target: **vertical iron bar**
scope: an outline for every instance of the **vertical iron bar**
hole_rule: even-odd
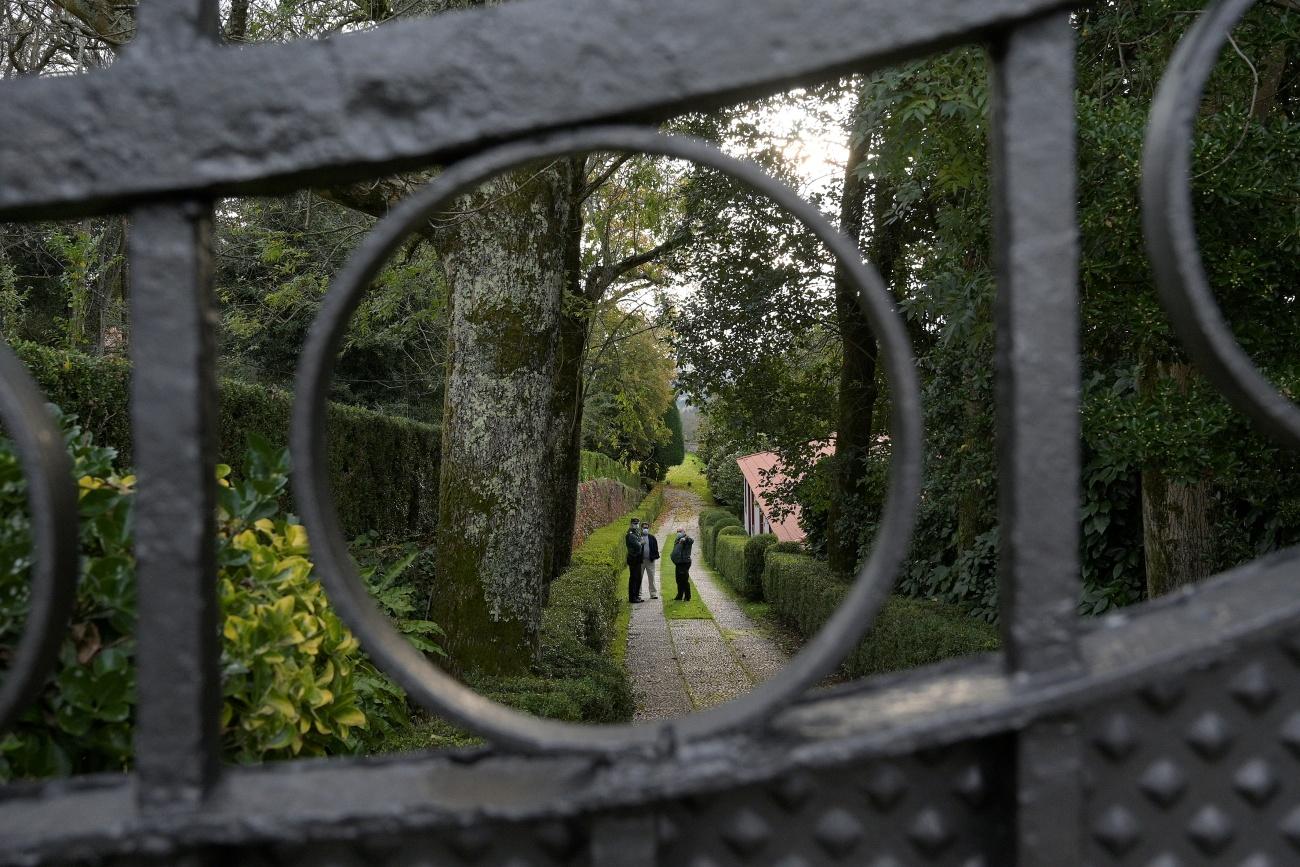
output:
[[[993,77],[992,159],[998,287],[996,300],[1001,623],[1010,673],[1021,678],[1068,677],[1079,673],[1077,606],[1079,595],[1080,375],[1075,174],[1074,43],[1069,12],[1060,12],[1020,26],[1001,36],[992,47]],[[1078,735],[1072,720],[1037,721],[1019,734],[1016,745],[1016,864],[1076,865],[1081,857],[1083,816]]]
[[[198,803],[216,782],[220,769],[219,736],[220,686],[214,526],[216,393],[212,280],[212,207],[210,201],[196,199],[140,206],[131,213],[131,349],[133,364],[131,411],[138,492],[135,545],[139,594],[138,623],[137,715],[135,745],[139,803],[147,810]],[[217,41],[218,0],[146,0],[138,6],[136,37],[128,48],[131,61],[156,64],[163,75],[168,58]]]
[[[158,806],[199,800],[214,782],[219,770],[219,656],[214,541],[216,392],[211,297],[211,205],[195,201],[143,206],[133,211],[131,236],[132,424],[138,487],[135,546],[139,589],[136,756],[142,806]]]
[[[994,47],[992,149],[998,282],[996,303],[1000,526],[1000,607],[1007,655],[1014,672],[1029,674],[1057,672],[1077,666],[1076,630],[1079,587],[1080,377],[1073,73],[1074,45],[1069,13],[1059,13],[1015,29]]]

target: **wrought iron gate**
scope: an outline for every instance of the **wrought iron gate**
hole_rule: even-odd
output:
[[[748,864],[1156,865],[1300,863],[1300,602],[1297,553],[1283,551],[1179,595],[1087,625],[1076,618],[1079,375],[1071,4],[1060,0],[656,0],[539,0],[409,22],[326,41],[233,50],[215,45],[216,0],[145,0],[131,52],[108,71],[76,78],[10,82],[0,89],[0,220],[126,212],[131,216],[134,452],[138,468],[139,684],[135,773],[10,786],[0,791],[0,863],[709,865]],[[864,627],[844,616],[774,691],[732,716],[586,740],[504,719],[419,668],[400,675],[431,703],[496,736],[498,746],[477,752],[221,768],[218,752],[217,614],[212,543],[214,380],[210,258],[212,197],[371,177],[553,132],[519,152],[605,140],[654,141],[643,131],[582,132],[596,123],[646,121],[847,71],[866,70],[964,42],[987,43],[994,58],[999,422],[1004,651],[785,701]],[[1227,33],[1253,0],[1217,0],[1183,41],[1158,96],[1148,135],[1144,197],[1148,242],[1166,304],[1188,348],[1230,399],[1283,441],[1300,445],[1300,412],[1262,379],[1226,331],[1199,264],[1187,185],[1191,126],[1205,79]],[[21,651],[0,688],[0,725],[38,688],[65,621],[75,565],[75,510],[58,436],[21,364],[0,354],[0,417],[20,444],[36,518],[35,599]],[[374,650],[386,640],[342,578],[326,570],[332,592]],[[309,491],[312,395],[300,396],[294,447]],[[854,611],[870,613],[891,576],[883,566],[860,582]],[[914,479],[916,466],[904,460],[895,475]],[[304,392],[322,388],[309,364]],[[313,533],[318,555],[336,541]],[[393,648],[385,667],[407,666]]]

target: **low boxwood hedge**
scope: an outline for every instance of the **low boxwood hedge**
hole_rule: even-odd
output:
[[[740,520],[728,511],[721,509],[706,509],[701,514],[699,521],[699,539],[702,555],[706,564],[714,566],[714,545],[718,533],[725,527],[742,527]]]
[[[893,595],[878,614],[871,629],[842,665],[843,672],[852,678],[915,667],[966,654],[996,650],[1001,643],[996,627],[971,617],[960,607],[935,601]],[[779,616],[806,636],[812,636],[834,612],[849,588],[824,562],[806,556],[769,550],[762,578],[763,595]]]
[[[763,597],[762,584],[762,575],[765,564],[765,552],[777,542],[776,536],[771,534],[752,536],[731,533],[731,528],[725,528],[718,533],[715,543],[715,570],[736,592],[749,599],[758,600]]]

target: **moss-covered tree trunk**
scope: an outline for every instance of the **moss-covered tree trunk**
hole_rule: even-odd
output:
[[[431,616],[448,632],[445,641],[452,670],[505,673],[524,670],[535,656],[546,577],[550,574],[555,553],[556,457],[567,448],[570,429],[557,421],[560,350],[558,336],[566,287],[565,233],[573,207],[568,164],[561,162],[540,170],[538,166],[490,181],[460,202],[448,221],[454,224],[441,246],[452,294],[440,492],[436,579]]]
[[[1208,577],[1214,569],[1216,554],[1214,527],[1211,518],[1211,484],[1205,479],[1189,481],[1174,478],[1162,467],[1153,465],[1142,469],[1141,476],[1143,531],[1147,592],[1153,598]],[[1187,390],[1192,372],[1189,364],[1150,361],[1144,364],[1138,387],[1150,395],[1165,383],[1170,383],[1182,393]]]

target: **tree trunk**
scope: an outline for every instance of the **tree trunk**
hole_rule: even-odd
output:
[[[565,228],[565,304],[561,316],[559,329],[555,412],[557,423],[567,426],[567,435],[557,436],[556,441],[562,448],[555,461],[557,476],[555,484],[556,499],[551,533],[555,548],[547,583],[559,576],[571,564],[573,532],[577,514],[577,500],[581,461],[584,390],[584,369],[590,326],[590,305],[584,294],[581,271],[581,249],[583,226],[581,199],[586,179],[586,157],[576,157],[569,162],[570,176],[568,222]]]
[[[461,202],[465,212],[441,247],[452,295],[447,384],[443,418],[443,439],[436,570],[432,617],[445,629],[451,670],[508,673],[525,670],[536,654],[545,578],[551,572],[555,546],[553,512],[557,504],[555,459],[567,442],[569,428],[556,422],[557,380],[561,353],[557,340],[566,288],[565,232],[572,203],[567,163],[558,163],[544,171],[524,170],[488,182]]]
[[[1207,577],[1213,570],[1216,557],[1214,530],[1210,515],[1210,486],[1207,480],[1188,482],[1171,479],[1163,469],[1157,466],[1143,469],[1141,473],[1142,505],[1145,563],[1148,596],[1153,598]],[[1162,380],[1172,381],[1180,391],[1187,391],[1192,368],[1186,363],[1148,362],[1144,366],[1139,386],[1150,395]]]
[[[842,356],[837,413],[837,444],[827,530],[827,555],[830,568],[847,573],[856,569],[858,558],[858,538],[849,520],[860,497],[872,435],[874,406],[879,392],[876,383],[878,345],[846,270],[836,267],[836,318],[842,341]],[[855,169],[868,157],[869,138],[851,142],[843,185],[840,219],[840,230],[857,243],[861,243],[867,186]],[[886,222],[887,209],[892,197],[878,186],[873,197],[871,238],[867,252],[888,283],[895,264],[899,242],[897,226]]]

